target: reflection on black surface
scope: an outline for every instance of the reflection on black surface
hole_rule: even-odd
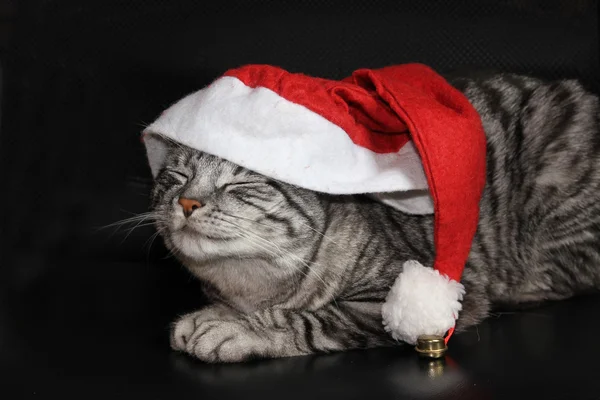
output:
[[[288,390],[291,398],[306,396],[308,387],[325,388],[339,395],[344,394],[353,397],[358,395],[391,398],[411,398],[418,399],[445,398],[450,394],[456,398],[489,398],[482,389],[473,384],[465,372],[448,356],[444,359],[430,361],[419,358],[410,348],[396,348],[351,352],[327,355],[300,357],[227,365],[209,365],[198,362],[183,354],[175,353],[170,357],[170,362],[174,369],[185,378],[190,385],[207,390],[228,390],[235,394],[242,387],[255,393],[263,392],[267,394],[272,390]],[[375,386],[366,382],[378,382]]]
[[[387,377],[392,387],[396,388],[396,392],[407,394],[416,399],[425,398],[446,398],[450,395],[457,398],[474,398],[483,399],[487,397],[482,392],[483,388],[473,384],[467,375],[450,356],[446,355],[444,358],[437,360],[430,360],[414,357],[401,363],[397,363],[391,368]]]

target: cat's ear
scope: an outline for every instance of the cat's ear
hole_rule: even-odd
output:
[[[160,170],[164,167],[168,154],[175,148],[176,144],[171,140],[161,135],[150,133],[145,133],[143,136],[143,141],[145,145],[149,164],[153,178],[156,178]]]

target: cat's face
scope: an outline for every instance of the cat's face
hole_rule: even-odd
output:
[[[315,206],[315,198],[310,192],[292,188],[291,198],[288,186],[271,180],[219,158],[181,146],[171,144],[165,164],[156,177],[152,197],[152,209],[156,213],[157,225],[167,245],[174,253],[199,262],[209,261],[221,258],[271,258],[280,257],[291,250],[300,242],[314,235],[303,218],[304,208],[309,209]]]

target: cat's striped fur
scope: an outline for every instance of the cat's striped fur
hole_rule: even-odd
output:
[[[434,258],[431,216],[409,216],[361,196],[331,196],[318,194],[269,179],[212,156],[172,144],[169,156],[154,185],[153,204],[157,225],[167,245],[193,274],[203,281],[215,305],[180,318],[172,328],[172,346],[208,362],[233,362],[255,357],[278,357],[390,345],[394,342],[382,328],[380,306],[406,259],[415,259],[428,266]],[[479,227],[463,277],[466,293],[457,327],[459,331],[484,319],[494,304],[513,304],[563,298],[600,287],[600,144],[598,99],[573,81],[547,83],[531,78],[513,75],[497,75],[475,79],[456,79],[451,82],[465,93],[481,115],[488,140],[487,184],[481,204]],[[203,205],[186,220],[177,201],[179,197],[198,199]]]

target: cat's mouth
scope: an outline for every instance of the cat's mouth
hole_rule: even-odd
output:
[[[219,241],[232,239],[227,235],[223,235],[216,232],[209,232],[202,230],[196,225],[188,222],[184,222],[184,224],[180,228],[176,230],[178,236],[182,236],[196,240],[203,239],[207,239],[213,241]]]
[[[180,221],[174,220],[170,230],[172,234],[182,237],[195,238],[201,233],[199,227],[187,220],[178,220]]]
[[[192,226],[191,224],[187,223],[185,223],[180,229],[181,232],[185,234],[197,234],[199,233],[197,229]]]

